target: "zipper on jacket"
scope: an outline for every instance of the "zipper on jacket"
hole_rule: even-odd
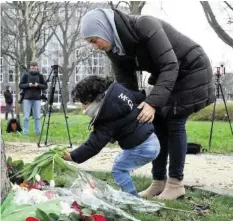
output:
[[[177,113],[177,103],[176,101],[173,107],[173,114],[176,115]]]
[[[137,56],[135,56],[135,62],[137,67],[139,67],[139,62]]]

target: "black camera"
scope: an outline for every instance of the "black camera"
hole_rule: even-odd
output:
[[[57,65],[52,65],[51,67],[54,71],[54,73],[58,73],[58,70],[59,66]]]

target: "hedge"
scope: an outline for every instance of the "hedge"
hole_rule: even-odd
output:
[[[214,104],[211,105],[203,109],[196,113],[192,114],[189,118],[190,120],[199,121],[211,121],[212,119],[213,112],[214,106]],[[227,121],[227,115],[225,107],[223,103],[218,103],[218,101],[216,105],[215,120],[220,121]],[[233,104],[231,103],[227,103],[227,107],[229,115],[231,120],[233,120]]]

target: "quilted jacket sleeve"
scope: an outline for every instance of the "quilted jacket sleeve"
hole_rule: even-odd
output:
[[[150,94],[145,101],[152,106],[157,107],[163,107],[166,103],[175,84],[176,80],[178,76],[178,72],[179,68],[178,61],[172,46],[159,20],[152,17],[147,16],[143,16],[138,19],[136,26],[136,30],[139,36],[145,43],[150,56],[155,65],[159,67],[159,71],[156,82]]]

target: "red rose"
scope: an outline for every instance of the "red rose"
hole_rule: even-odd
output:
[[[27,217],[25,221],[42,221],[40,219],[33,217]]]
[[[89,216],[84,220],[87,221],[91,220],[91,217],[93,220],[93,217],[95,221],[107,221],[107,219],[102,215],[98,214],[94,214]]]

